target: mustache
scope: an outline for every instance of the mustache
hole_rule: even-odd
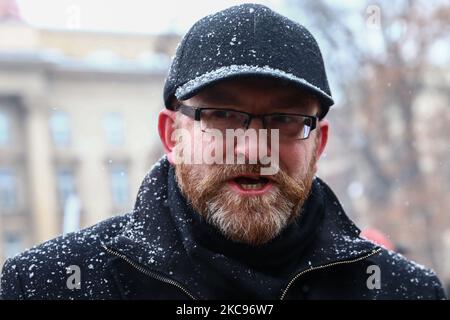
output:
[[[206,202],[216,194],[230,180],[242,175],[251,174],[260,175],[261,170],[264,166],[260,164],[229,164],[225,165],[221,164],[211,165],[206,172],[201,170],[190,170],[184,166],[192,166],[190,165],[181,165],[185,169],[179,168],[184,171],[189,171],[191,175],[191,179],[195,184],[192,188],[202,192],[198,193],[199,200]],[[295,198],[306,189],[305,181],[293,178],[285,171],[280,167],[276,174],[272,175],[261,175],[263,177],[270,179],[280,190],[286,197]]]
[[[276,183],[280,184],[286,181],[289,177],[285,171],[281,167],[276,174],[272,175],[261,175],[261,169],[268,167],[261,164],[224,164],[220,165],[213,165],[209,168],[208,172],[209,178],[215,180],[208,183],[223,183],[229,180],[236,178],[237,176],[250,175],[254,175],[266,178]]]

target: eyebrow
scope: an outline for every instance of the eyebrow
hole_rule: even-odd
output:
[[[270,105],[286,109],[303,108],[308,107],[309,102],[315,101],[309,96],[302,96],[297,93],[289,94],[273,100]],[[206,91],[203,93],[203,97],[207,102],[211,102],[219,104],[232,105],[237,105],[241,104],[241,99],[237,96],[230,92],[225,90],[221,90],[217,88],[211,88],[211,90]]]
[[[290,108],[291,109],[307,109],[311,108],[313,103],[314,103],[314,99],[313,99],[308,96],[300,96],[296,94],[292,95],[287,95],[273,101],[272,105],[277,107],[278,108],[283,109],[287,109],[291,112]]]

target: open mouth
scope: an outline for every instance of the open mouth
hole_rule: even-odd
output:
[[[262,189],[269,181],[269,179],[262,177],[252,177],[242,176],[234,179],[234,183],[235,181],[242,189],[249,190],[255,190]]]
[[[269,190],[272,184],[271,180],[265,177],[259,176],[244,175],[240,176],[234,178],[229,181],[231,185],[235,190],[246,193],[261,193]]]

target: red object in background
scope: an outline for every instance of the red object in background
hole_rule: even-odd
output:
[[[362,231],[360,235],[360,236],[381,246],[382,246],[387,249],[393,251],[395,248],[394,244],[390,241],[388,237],[380,231],[374,228],[367,228],[363,230]]]
[[[22,19],[17,4],[15,0],[0,0],[0,22],[3,21],[15,21],[19,22],[23,20]]]

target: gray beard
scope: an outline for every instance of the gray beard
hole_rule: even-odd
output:
[[[208,222],[220,230],[222,234],[234,241],[257,245],[265,243],[276,237],[287,226],[291,216],[295,214],[293,209],[299,207],[287,199],[283,199],[280,190],[277,188],[268,194],[260,197],[244,198],[230,190],[220,193],[208,203],[205,215]],[[245,213],[236,213],[241,208],[245,208]]]

